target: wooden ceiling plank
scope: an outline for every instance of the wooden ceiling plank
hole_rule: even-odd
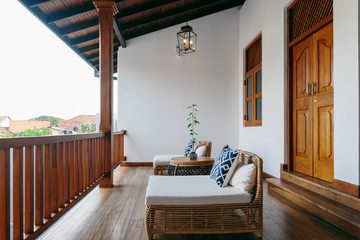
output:
[[[35,7],[36,7],[41,4],[52,1],[50,0],[26,0],[29,2],[28,7],[32,8]]]
[[[99,22],[97,17],[96,19],[94,19],[77,23],[64,28],[60,29],[60,33],[62,37],[63,36],[74,33],[80,31],[96,26],[98,26]]]
[[[174,15],[181,14],[181,13],[196,9],[200,9],[209,5],[219,2],[223,1],[221,0],[202,0],[200,1],[194,2],[187,4],[186,4],[182,7],[176,8],[172,10],[166,12],[162,12],[160,11],[149,16],[144,18],[139,18],[135,20],[126,23],[122,23],[122,27],[124,31],[128,30],[128,29],[132,28],[162,19],[170,17]]]
[[[100,38],[99,37],[99,32],[93,32],[95,33],[91,33],[85,36],[80,37],[76,38],[70,40],[70,45],[73,46],[78,45],[78,44],[86,42]]]
[[[56,22],[62,20],[66,19],[96,10],[96,9],[93,3],[91,2],[79,6],[64,10],[61,10],[57,12],[52,14],[47,18],[47,22],[48,24]]]
[[[118,25],[116,20],[115,19],[114,17],[113,20],[113,26],[115,33],[115,34],[118,39],[120,43],[122,48],[126,48],[126,42],[121,32],[119,25]]]
[[[151,1],[129,9],[123,10],[119,9],[119,11],[115,16],[116,19],[127,17],[141,12],[153,9],[159,7],[169,4],[170,4],[174,2],[178,2],[182,0],[157,0],[159,1],[151,2]]]
[[[149,23],[143,25],[143,30],[140,30],[136,27],[129,29],[123,31],[124,35],[127,40],[153,32],[172,26],[196,19],[202,17],[237,6],[241,6],[246,0],[232,0],[234,1],[229,1],[225,4],[221,4],[217,3],[209,5],[205,7],[201,7],[198,9],[193,9],[194,11],[182,12],[179,16],[174,19],[172,19],[169,17],[162,19],[165,23],[161,25],[155,27]]]

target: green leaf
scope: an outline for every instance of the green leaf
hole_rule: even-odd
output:
[[[187,128],[191,127],[191,123],[189,124],[188,124]]]

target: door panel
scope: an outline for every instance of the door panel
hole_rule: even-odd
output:
[[[308,95],[310,94],[309,90],[310,78],[312,75],[312,44],[311,39],[307,39],[295,46],[293,50],[293,97],[294,95],[293,104],[293,164],[294,170],[305,174],[312,175],[313,170],[312,157],[313,152],[312,149],[312,125],[311,121],[312,117],[312,109]]]
[[[330,24],[313,35],[315,45],[314,53],[318,63],[314,67],[314,83],[318,86],[316,89],[317,91],[313,97],[314,121],[313,119],[314,133],[314,177],[316,177],[328,181],[332,181],[334,174],[333,166],[334,162],[334,138],[333,134],[334,130],[334,119],[333,96],[333,37],[332,24]]]

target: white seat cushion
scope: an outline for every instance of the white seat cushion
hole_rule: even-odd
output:
[[[250,193],[241,191],[231,186],[227,186],[222,188],[217,185],[216,182],[210,179],[209,175],[205,175],[201,176],[150,176],[145,198],[145,205],[199,205],[222,204],[250,203],[252,197]]]
[[[184,155],[155,155],[153,159],[153,164],[157,166],[168,165],[169,165],[171,158],[176,157],[184,157]]]

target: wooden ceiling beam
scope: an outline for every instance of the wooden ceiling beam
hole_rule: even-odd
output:
[[[186,4],[182,7],[176,8],[172,10],[164,12],[160,11],[159,11],[144,18],[139,18],[135,20],[123,23],[122,24],[123,30],[125,31],[129,29],[163,19],[192,10],[197,9],[201,11],[200,9],[213,4],[216,3],[223,1],[221,0],[200,0],[202,1],[191,2],[193,3]]]
[[[89,12],[97,10],[92,2],[89,2],[82,5],[68,9],[53,13],[47,18],[47,22],[48,24],[57,22],[58,21],[66,19],[79,15]]]
[[[89,55],[85,56],[85,59],[89,61],[89,60],[93,60],[94,59],[99,58],[99,52]],[[114,51],[113,55],[115,56],[117,53],[117,51]]]
[[[241,6],[246,0],[231,0],[224,2],[218,2],[214,3],[184,12],[178,14],[174,16],[170,16],[157,20],[162,20],[165,24],[157,25],[154,24],[155,21],[149,23],[145,23],[140,26],[138,26],[124,30],[123,31],[124,35],[127,40],[146,34],[156,31],[192,20],[221,11],[237,6]],[[142,27],[141,31],[139,27]]]
[[[119,11],[115,16],[116,19],[122,18],[136,14],[159,7],[169,4],[173,3],[174,2],[178,2],[182,0],[159,0],[157,1],[149,1],[145,3],[138,6],[136,6],[132,8],[124,10],[119,9]]]
[[[114,31],[116,36],[119,41],[122,48],[126,48],[126,42],[124,37],[122,33],[121,32],[119,25],[116,21],[114,17],[113,19],[113,23],[114,21],[113,25]]]
[[[95,33],[91,33],[85,36],[80,37],[76,38],[70,40],[70,45],[73,46],[83,43],[94,40],[99,38],[99,32],[93,32]]]
[[[64,28],[60,29],[60,33],[62,37],[63,36],[70,34],[87,29],[93,27],[98,26],[99,22],[97,17],[96,19],[93,19],[77,23]]]
[[[44,3],[52,1],[53,0],[21,0],[24,1],[29,1],[28,7],[33,8],[31,7],[35,7]],[[123,2],[128,0],[115,0],[115,3],[118,3]]]
[[[83,54],[87,52],[93,51],[94,50],[99,49],[99,43],[95,43],[97,44],[90,45],[85,47],[79,48],[78,52],[80,53],[78,54]],[[113,50],[114,52],[118,50],[119,44],[118,42],[114,42],[114,48]]]

